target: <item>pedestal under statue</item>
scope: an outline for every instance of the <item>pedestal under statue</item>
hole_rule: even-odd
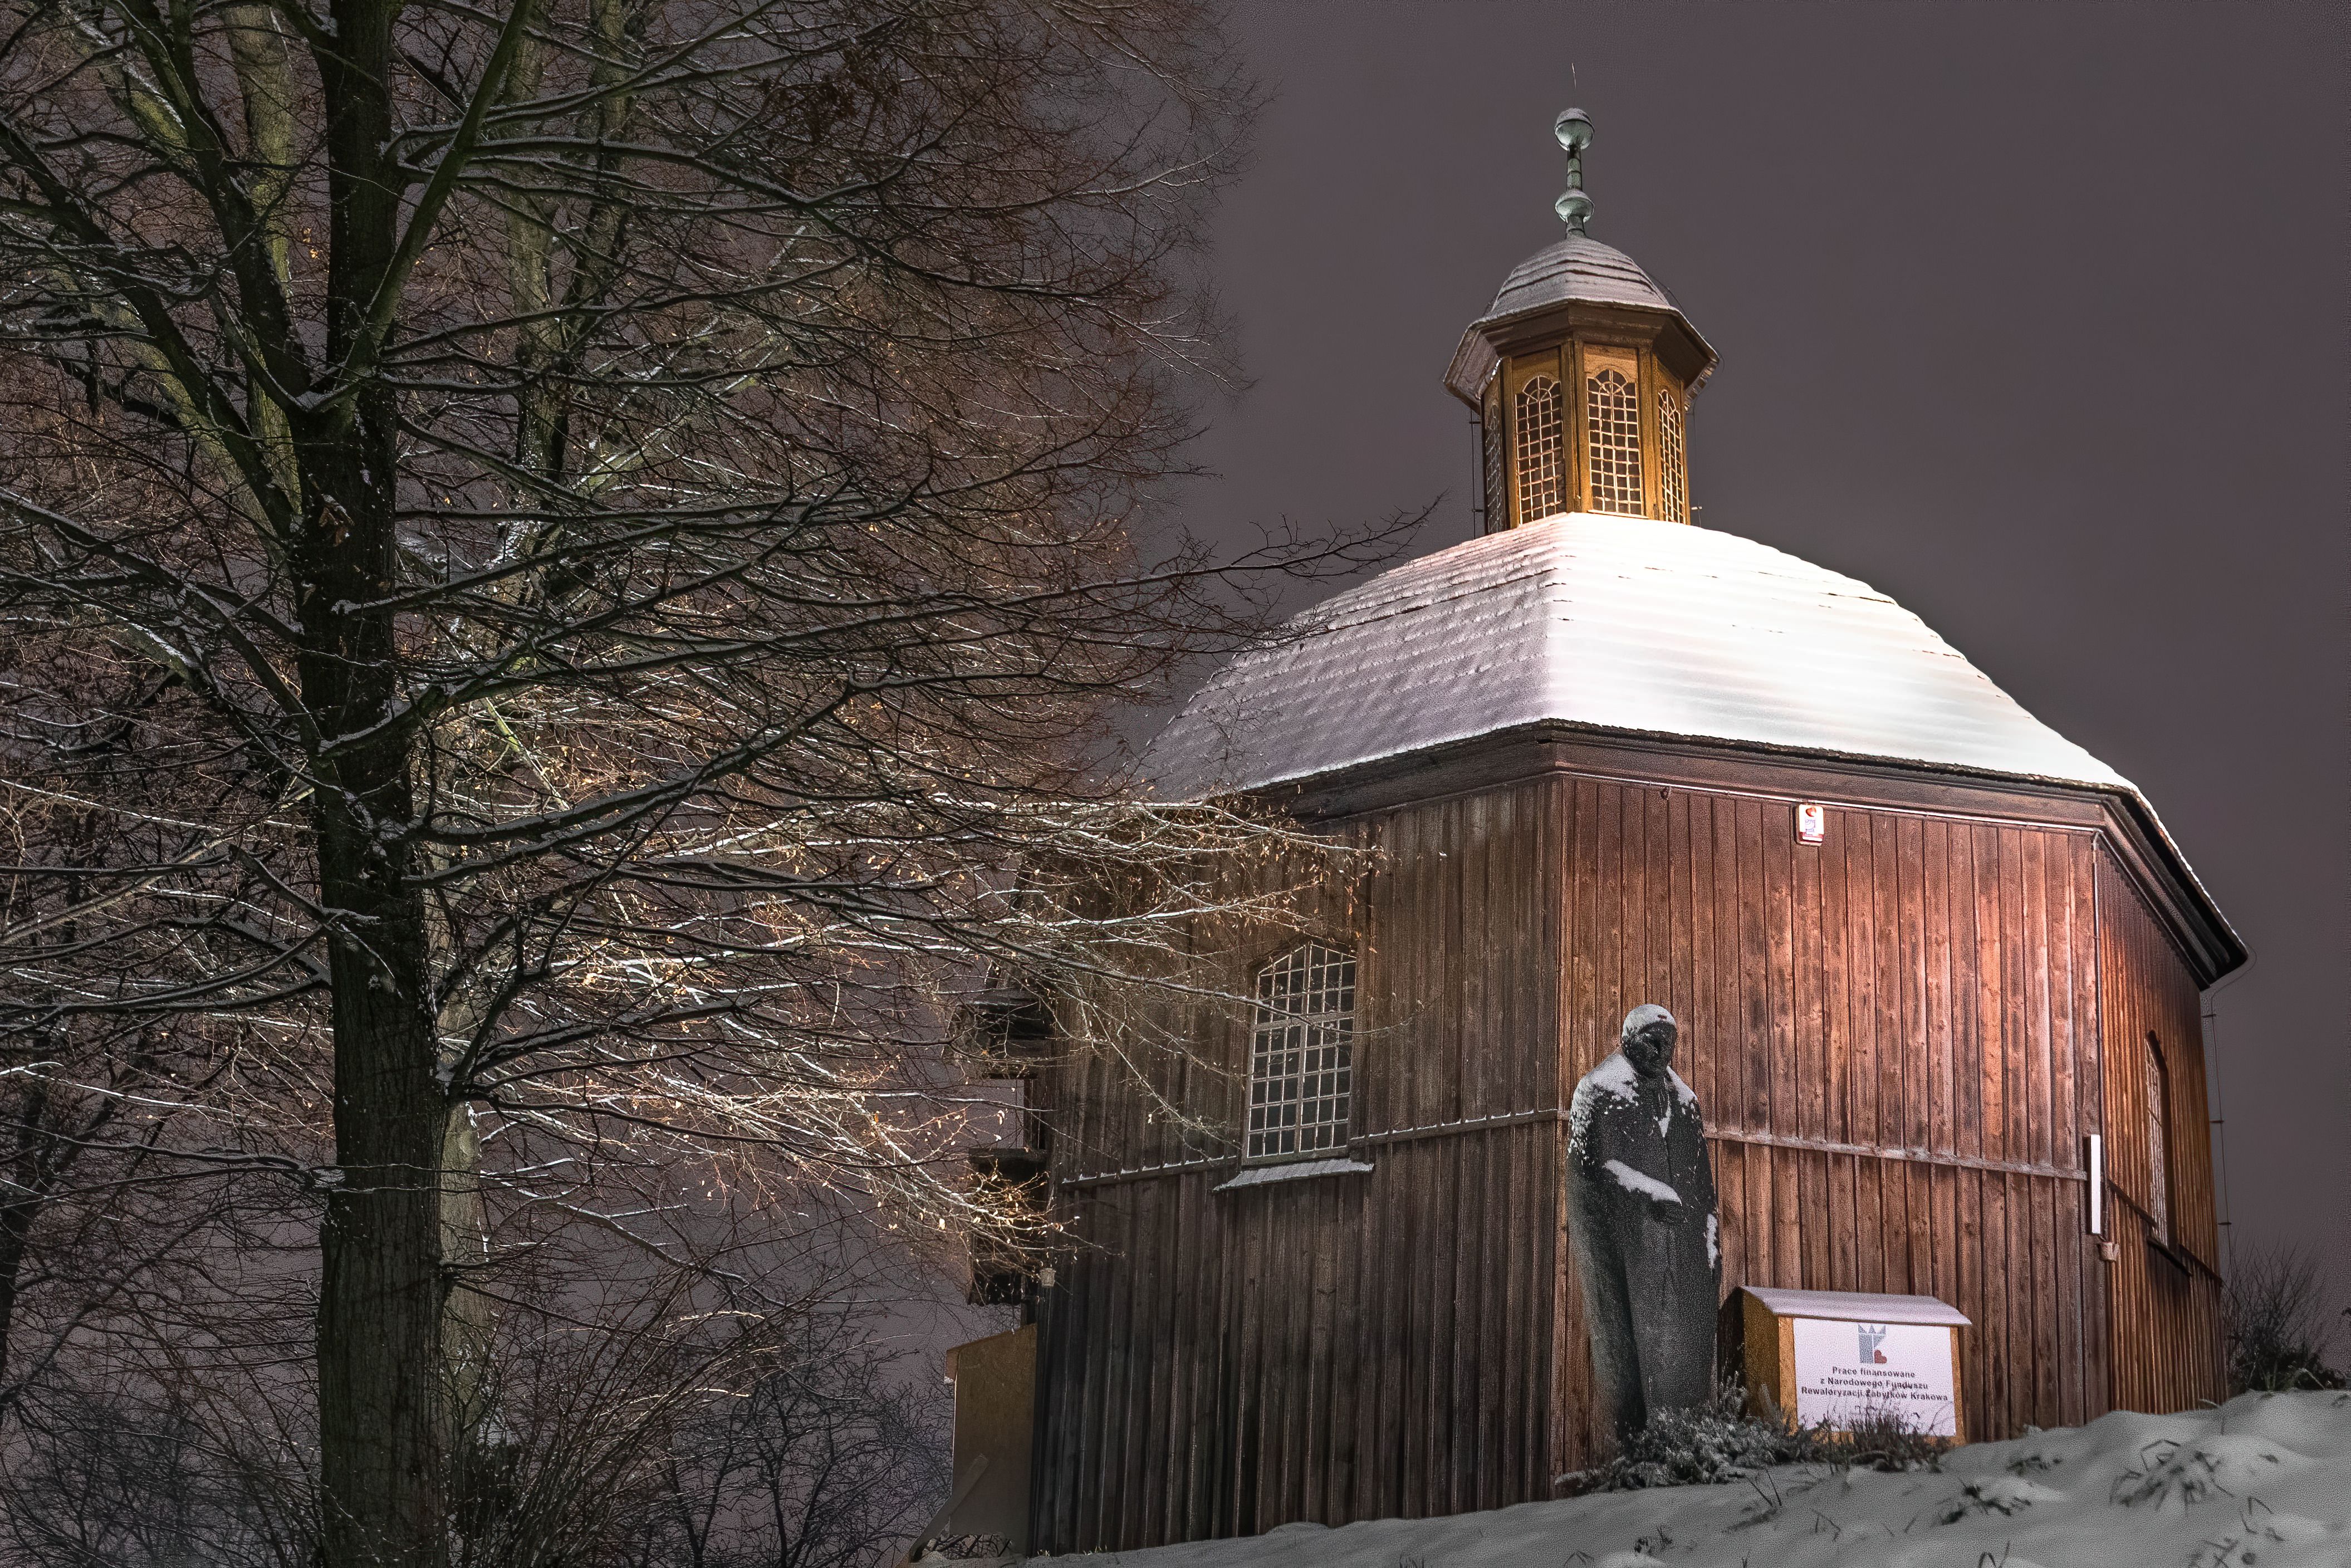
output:
[[[1671,1069],[1678,1026],[1666,1008],[1646,1003],[1625,1015],[1618,1047],[1579,1082],[1572,1099],[1567,1176],[1572,1249],[1581,1283],[1597,1388],[1619,1438],[1639,1429],[1658,1411],[1701,1403],[1711,1394],[1715,1372],[1715,1332],[1721,1271],[1716,1190],[1697,1096]]]

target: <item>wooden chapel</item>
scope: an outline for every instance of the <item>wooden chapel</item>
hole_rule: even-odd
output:
[[[1867,585],[1688,517],[1686,422],[1716,355],[1678,307],[1632,259],[1584,233],[1591,203],[1572,172],[1562,239],[1515,267],[1453,357],[1446,384],[1481,417],[1487,533],[1338,593],[1212,679],[1153,747],[1149,768],[1165,799],[1255,795],[1373,856],[1350,885],[1328,889],[1312,939],[1270,937],[1210,979],[1257,999],[1253,1016],[1198,1021],[1195,1061],[1144,1088],[1103,1060],[1053,1050],[1050,1008],[1014,996],[982,1008],[996,1072],[1028,1078],[1027,1134],[976,1158],[1000,1178],[1033,1177],[1074,1240],[1043,1272],[982,1264],[975,1291],[1020,1307],[1018,1461],[1028,1548],[1064,1553],[1259,1532],[1280,1524],[1486,1510],[1537,1499],[1602,1454],[1562,1195],[1565,1103],[1634,1004],[1663,1002],[1683,1024],[1678,1068],[1701,1100],[1720,1196],[1725,1285],[1932,1294],[1964,1312],[1959,1377],[1972,1437],[2224,1397],[2217,1245],[2199,995],[2246,953],[2136,787],[2030,716],[1917,618]],[[1559,124],[1573,168],[1590,127],[1573,110]]]

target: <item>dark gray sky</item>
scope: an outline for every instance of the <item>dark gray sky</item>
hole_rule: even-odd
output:
[[[1215,271],[1253,388],[1217,409],[1184,519],[1212,537],[1272,519],[1355,521],[1445,497],[1419,546],[1438,549],[1473,532],[1468,413],[1440,385],[1447,356],[1511,266],[1561,232],[1549,209],[1564,168],[1549,124],[1572,101],[1593,114],[1593,235],[1625,250],[1671,290],[1722,357],[1689,424],[1697,518],[1866,580],[1922,616],[2030,710],[2141,785],[2258,958],[2215,992],[2228,1207],[2239,1244],[2307,1238],[2329,1257],[2335,1301],[2351,1300],[2351,1033],[2346,1033],[2346,412],[2345,30],[2329,7],[2234,5],[1311,5],[1256,2],[1236,17],[1244,56],[1272,93],[1253,165],[1219,213]]]

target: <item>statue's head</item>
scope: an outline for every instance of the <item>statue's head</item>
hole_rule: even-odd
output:
[[[1621,1051],[1638,1073],[1646,1078],[1655,1078],[1668,1071],[1677,1039],[1677,1024],[1668,1009],[1656,1004],[1644,1004],[1632,1009],[1624,1019],[1620,1039]]]

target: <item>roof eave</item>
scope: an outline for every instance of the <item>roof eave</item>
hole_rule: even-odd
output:
[[[1464,335],[1448,365],[1445,378],[1446,387],[1473,409],[1480,408],[1484,387],[1499,364],[1499,354],[1475,324]]]
[[[1655,322],[1660,356],[1686,381],[1693,396],[1710,376],[1719,358],[1713,349],[1679,310],[1607,300],[1555,300],[1479,319],[1467,329],[1444,377],[1448,390],[1473,408],[1479,407],[1484,389],[1504,355],[1541,327],[1555,325],[1562,333],[1612,318],[1635,318]]]
[[[1227,796],[1275,801],[1308,820],[1342,818],[1414,800],[1438,798],[1501,782],[1449,766],[1480,754],[1552,742],[1592,744],[1650,754],[1678,753],[1749,758],[1784,768],[1969,785],[1996,792],[2094,799],[2104,803],[2109,837],[2124,866],[2152,894],[2201,988],[2242,967],[2252,955],[2137,787],[2118,777],[2099,780],[2022,774],[1965,765],[1668,732],[1635,731],[1554,719],[1519,726],[1313,772],[1274,779],[1226,792]],[[1424,776],[1424,788],[1410,788],[1413,774]],[[1561,770],[1552,763],[1528,771]]]

